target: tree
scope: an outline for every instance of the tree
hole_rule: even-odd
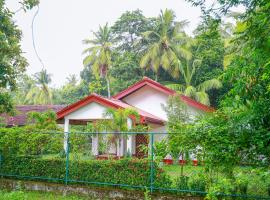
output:
[[[169,147],[170,153],[172,153],[174,158],[178,159],[179,155],[180,155],[184,158],[185,154],[191,149],[197,147],[194,144],[189,141],[189,134],[188,130],[189,128],[189,124],[192,120],[185,104],[181,101],[181,97],[177,94],[177,95],[169,97],[168,101],[166,106],[163,107],[168,117],[168,121],[167,126],[169,135],[168,140]],[[181,176],[183,176],[183,173],[184,167],[182,164],[181,171]]]
[[[12,18],[13,14],[6,6],[4,1],[0,1],[0,90],[1,108],[0,113],[5,112],[11,112],[13,109],[11,96],[8,94],[8,90],[14,90],[16,87],[16,79],[24,72],[27,65],[26,59],[22,55],[22,51],[20,45],[21,36],[21,32],[17,26],[14,22]],[[21,5],[28,9],[31,9],[38,2],[34,1],[23,1]]]
[[[156,74],[156,81],[158,76],[158,73],[161,67],[165,70],[170,72],[173,77],[177,77],[179,74],[178,66],[180,62],[176,54],[176,53],[187,56],[190,54],[184,47],[186,35],[183,31],[183,27],[188,23],[185,21],[179,22],[175,22],[175,15],[173,11],[167,9],[163,12],[162,10],[155,25],[152,30],[147,31],[143,33],[143,38],[147,43],[148,47],[141,59],[140,66],[144,68],[151,68]]]
[[[118,51],[123,52],[128,52],[132,51],[135,54],[137,54],[143,50],[142,45],[140,42],[142,38],[142,33],[148,30],[148,29],[151,25],[150,20],[143,15],[141,10],[136,10],[134,11],[127,11],[121,15],[119,19],[113,24],[112,28],[112,32],[115,36],[115,40],[117,48]]]
[[[192,80],[194,77],[197,71],[200,67],[202,61],[197,59],[186,59],[184,63],[184,64],[179,65],[179,68],[181,73],[184,78],[184,84],[172,84],[166,85],[169,87],[175,90],[179,91],[185,95],[195,99],[197,101],[206,105],[210,105],[210,101],[207,92],[208,91],[212,89],[218,89],[222,87],[222,83],[217,79],[206,80],[198,85],[196,87],[192,86]]]
[[[248,0],[246,5],[247,11],[238,19],[233,37],[231,41],[233,49],[231,61],[222,75],[223,82],[232,86],[220,103],[220,107],[214,115],[207,116],[199,121],[196,131],[193,131],[195,139],[203,144],[209,164],[213,167],[219,166],[225,170],[231,172],[236,165],[242,162],[246,162],[269,166],[270,150],[269,146],[270,142],[269,129],[270,125],[269,94],[269,84],[270,80],[269,71],[270,46],[269,42],[270,34],[270,23],[269,19],[270,5],[269,1],[259,1]],[[226,10],[232,6],[240,4],[243,1],[231,0],[229,1],[219,1],[221,5],[221,10]]]
[[[113,64],[113,68],[111,69],[112,85],[112,90],[114,94],[115,94],[125,89],[139,80],[143,77],[143,73],[141,68],[138,65],[137,59],[135,54],[131,52],[125,52],[124,54],[115,56],[115,59]]]
[[[202,17],[202,21],[198,26],[195,31],[195,44],[192,50],[193,55],[196,59],[200,59],[201,63],[199,67],[194,75],[192,82],[193,85],[197,85],[207,80],[216,79],[222,75],[224,67],[223,65],[225,50],[225,40],[229,40],[229,33],[227,33],[227,29],[225,26],[221,26],[221,21],[213,18],[207,15]],[[220,90],[214,89],[210,89],[208,92],[210,102],[214,107],[218,107],[218,102],[223,94],[224,95],[231,86],[227,85]],[[226,39],[222,37],[222,35],[226,36]]]
[[[25,100],[25,102],[32,104],[51,104],[52,102],[52,94],[51,90],[48,85],[51,83],[51,74],[48,74],[46,70],[44,69],[41,70],[41,71],[34,74],[35,85],[34,85],[26,95]]]
[[[102,76],[100,77],[105,78],[107,83],[108,97],[110,97],[110,88],[109,71],[112,61],[112,49],[113,37],[112,32],[110,27],[109,27],[107,23],[104,27],[99,27],[99,31],[92,33],[94,34],[94,38],[93,40],[87,39],[83,41],[84,44],[89,45],[91,46],[89,47],[83,51],[83,54],[87,54],[87,55],[84,59],[83,64],[84,62],[84,66],[91,66],[92,70],[96,77]]]

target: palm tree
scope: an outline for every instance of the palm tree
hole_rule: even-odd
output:
[[[83,43],[90,46],[83,51],[83,54],[87,54],[83,61],[84,66],[88,66],[90,65],[92,66],[92,70],[96,77],[100,77],[105,78],[107,83],[108,97],[110,97],[110,84],[108,72],[111,66],[112,60],[112,49],[113,37],[112,32],[107,23],[104,27],[100,26],[98,31],[93,33],[94,35],[94,39],[84,39]]]
[[[120,135],[116,133],[125,132],[128,132],[130,127],[128,127],[127,120],[128,122],[128,118],[133,117],[136,121],[139,119],[139,115],[137,111],[133,109],[128,108],[124,109],[113,109],[109,108],[104,112],[104,117],[110,119],[108,120],[103,120],[97,121],[95,125],[95,129],[98,131],[113,131],[117,134],[113,134],[107,135],[107,139],[110,145],[112,145],[117,149],[118,144],[120,137]]]
[[[26,95],[25,101],[26,103],[41,104],[51,104],[52,102],[52,93],[48,85],[51,83],[51,74],[48,74],[46,70],[47,69],[42,69],[41,71],[34,74],[35,82],[35,84]]]
[[[208,105],[210,105],[209,95],[207,93],[209,90],[214,89],[218,89],[222,87],[222,83],[217,79],[213,79],[205,81],[202,83],[196,86],[192,86],[192,79],[197,70],[201,63],[201,60],[197,59],[187,59],[182,63],[186,63],[184,64],[179,65],[179,70],[181,74],[184,78],[184,84],[168,84],[167,86],[170,88],[180,92],[187,96],[188,96],[203,104]]]
[[[175,15],[173,11],[167,9],[163,12],[162,10],[158,18],[156,26],[151,30],[143,33],[143,40],[147,41],[148,46],[146,51],[142,58],[141,57],[140,66],[143,68],[151,68],[155,72],[156,76],[156,81],[158,76],[158,72],[161,66],[165,70],[170,72],[174,78],[179,76],[179,70],[178,66],[180,62],[176,54],[176,52],[186,56],[190,56],[190,53],[184,48],[186,43],[188,39],[183,31],[183,27],[188,23],[185,21],[175,22]]]
[[[65,79],[67,79],[67,83],[70,85],[71,85],[75,86],[77,83],[77,78],[75,74],[71,74]]]

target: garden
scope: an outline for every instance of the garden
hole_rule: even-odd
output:
[[[91,37],[79,38],[85,47],[81,51],[84,57],[81,63],[83,69],[74,68],[79,77],[73,74],[68,76],[66,82],[59,86],[52,81],[52,76],[47,69],[37,51],[34,34],[35,21],[41,4],[39,0],[22,0],[16,3],[20,9],[12,11],[9,7],[7,1],[0,0],[0,179],[17,180],[32,180],[63,185],[76,185],[145,192],[147,200],[151,199],[151,194],[173,194],[178,196],[202,198],[206,200],[241,199],[270,199],[270,29],[270,0],[217,0],[210,6],[206,0],[185,0],[192,6],[199,8],[201,16],[195,25],[192,33],[187,30],[188,20],[179,20],[179,14],[172,10],[163,8],[156,16],[145,16],[142,10],[126,11],[116,18],[99,13],[102,17],[115,18],[114,22],[101,25],[91,33]],[[34,52],[43,67],[31,75],[27,72],[28,63],[24,47],[22,30],[17,23],[19,14],[31,12],[35,10],[32,21],[31,29]],[[71,124],[64,114],[61,119],[57,118],[56,111],[48,108],[58,105],[63,106],[73,104],[63,109],[67,115],[85,105],[89,94],[93,94],[96,99],[94,110],[107,109],[103,118],[87,118],[90,111],[85,114],[86,119],[70,118]],[[129,89],[135,83],[134,96],[142,88],[156,91],[148,96],[147,112],[128,103],[125,88]],[[54,194],[44,194],[17,190],[12,192],[8,191],[0,191],[0,199],[41,199],[46,195],[45,199],[50,199]],[[142,144],[134,147],[135,153],[127,150],[125,141],[121,147],[120,142],[139,135],[144,136]],[[19,104],[34,108],[39,112],[28,112],[27,122],[19,123],[12,117],[24,115],[18,111]],[[58,50],[59,55],[50,56],[54,59],[62,58],[61,66],[51,65],[65,72],[62,61],[72,59]],[[162,100],[166,93],[166,105],[160,104],[158,108],[153,107],[156,115],[150,113],[148,108],[157,103],[154,98]],[[137,86],[138,81],[146,79],[152,83],[152,89],[149,85]],[[99,156],[93,154],[94,138],[99,141],[96,149]],[[51,52],[57,43],[46,41]],[[78,199],[72,196],[64,197],[60,195],[59,200]],[[167,131],[162,133],[150,131],[162,127]],[[66,2],[56,11],[61,12],[68,2]],[[123,149],[123,155],[118,156],[119,146]],[[146,100],[148,95],[142,95],[139,100]],[[113,99],[119,92],[122,99]],[[167,118],[160,119],[163,110]],[[38,110],[43,105],[48,110]],[[100,16],[91,17],[96,21]],[[67,40],[62,43],[74,44]],[[70,32],[66,31],[59,39]],[[127,124],[131,120],[132,128]],[[59,20],[42,20],[53,22]],[[146,123],[147,116],[150,120]],[[114,154],[109,153],[114,149]]]
[[[182,128],[169,124],[167,125],[171,127],[168,139],[153,141],[153,146],[142,146],[142,151],[145,151],[145,158],[135,158],[128,154],[120,159],[109,157],[104,160],[97,159],[91,153],[91,138],[95,133],[87,132],[71,132],[69,140],[69,150],[68,154],[63,150],[64,134],[56,124],[54,120],[55,115],[51,112],[45,113],[33,113],[29,115],[30,121],[29,125],[24,127],[0,128],[0,150],[1,154],[0,165],[0,177],[11,178],[26,180],[37,180],[56,183],[69,184],[94,185],[99,187],[118,188],[129,190],[141,190],[145,191],[145,188],[153,192],[171,193],[183,196],[203,196],[209,199],[221,198],[243,198],[247,197],[252,198],[269,198],[270,194],[270,174],[269,167],[262,162],[259,165],[260,159],[246,159],[240,162],[236,162],[235,157],[229,157],[230,161],[224,164],[222,160],[216,159],[212,160],[212,153],[205,152],[203,148],[196,149],[196,144],[187,145],[192,132],[197,128],[198,122],[192,128],[189,123],[188,128],[182,123],[176,123]],[[99,136],[102,142],[99,149],[101,152],[108,148],[108,144],[111,134],[100,134]],[[184,109],[183,104],[176,98],[171,98],[167,108],[171,106],[180,110]],[[84,130],[94,128],[90,125],[87,127],[75,127],[74,131],[77,129]],[[167,162],[165,158],[167,154],[171,155],[172,162]],[[193,151],[196,151],[196,163],[192,157]],[[168,115],[176,121],[174,112]],[[180,130],[180,134],[175,133],[176,128]],[[204,145],[203,140],[200,140],[200,145]],[[151,135],[151,133],[141,133],[142,134]],[[181,116],[177,111],[177,117]],[[220,156],[217,151],[216,156]],[[226,156],[224,151],[222,156]],[[127,120],[119,120],[125,122]]]

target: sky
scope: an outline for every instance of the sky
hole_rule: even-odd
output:
[[[195,7],[183,0],[40,0],[40,8],[34,24],[34,31],[36,47],[37,51],[43,62],[46,69],[52,76],[52,86],[59,87],[66,82],[66,77],[72,74],[76,74],[79,79],[79,72],[84,68],[82,63],[83,57],[82,52],[85,47],[82,43],[82,40],[91,36],[91,31],[96,31],[100,25],[104,25],[107,21],[111,25],[126,11],[130,11],[140,9],[146,17],[151,17],[158,16],[161,9],[173,9],[178,20],[188,20],[190,23],[186,29],[187,33],[191,34],[198,24],[200,20],[201,13],[199,8]],[[15,22],[22,31],[23,35],[21,44],[24,55],[27,59],[29,64],[27,71],[28,74],[32,74],[41,70],[42,66],[35,54],[32,42],[32,34],[31,26],[32,20],[37,8],[25,13],[23,10],[16,13],[14,18]],[[17,10],[20,6],[17,0],[7,0],[7,5],[11,11]]]

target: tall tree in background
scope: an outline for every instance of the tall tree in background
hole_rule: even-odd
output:
[[[183,59],[181,65],[179,65],[180,72],[184,79],[184,84],[172,84],[166,85],[169,87],[175,90],[179,91],[185,95],[190,97],[201,103],[206,105],[210,105],[210,103],[209,96],[207,92],[212,89],[218,89],[222,87],[222,83],[217,79],[214,78],[209,80],[206,80],[196,86],[193,85],[193,79],[197,72],[200,68],[202,61],[203,60],[195,59],[188,59],[188,58],[184,61]]]
[[[173,11],[167,9],[163,12],[162,10],[156,24],[153,28],[153,30],[150,30],[143,33],[144,40],[146,41],[148,46],[146,51],[141,59],[140,66],[144,68],[149,68],[153,70],[156,75],[156,80],[157,80],[160,67],[169,72],[173,77],[177,77],[179,74],[179,70],[178,66],[180,62],[176,54],[177,49],[178,53],[185,54],[187,57],[188,52],[183,48],[182,48],[185,42],[186,35],[183,31],[183,27],[187,24],[185,21],[179,22],[175,22],[175,15]]]
[[[88,55],[85,57],[83,62],[84,66],[91,66],[92,70],[96,77],[100,77],[105,78],[107,83],[107,87],[108,97],[110,97],[110,85],[109,74],[109,70],[112,64],[112,50],[113,36],[110,28],[107,23],[104,27],[99,27],[99,29],[97,32],[93,32],[94,36],[94,39],[87,39],[83,41],[84,44],[89,45],[91,46],[89,47],[83,51],[83,53]]]
[[[221,24],[220,20],[212,18],[212,17],[208,15],[202,17],[202,20],[194,32],[195,36],[195,44],[193,48],[192,47],[192,52],[195,58],[201,60],[201,64],[194,75],[192,82],[193,85],[198,85],[208,80],[215,79],[220,76],[223,72],[224,67],[223,65],[225,50],[224,44],[224,40],[220,34],[225,34],[225,30],[221,29]],[[208,92],[211,104],[215,107],[217,107],[220,98],[227,90],[228,86],[227,84],[225,88],[224,86],[221,90],[217,90],[213,88],[210,90]]]
[[[142,33],[147,31],[150,28],[151,24],[151,20],[147,18],[143,15],[141,10],[136,10],[134,11],[127,11],[121,15],[119,19],[115,22],[111,28],[112,28],[112,32],[115,36],[115,40],[117,48],[116,47],[117,51],[124,52],[131,52],[131,51],[136,54],[138,54],[143,50],[143,46],[141,42],[142,37]]]
[[[51,74],[48,74],[46,70],[44,69],[41,70],[43,71],[38,72],[35,74],[34,75],[35,84],[27,94],[25,100],[26,103],[33,104],[52,104],[52,92],[48,85],[51,83]]]

